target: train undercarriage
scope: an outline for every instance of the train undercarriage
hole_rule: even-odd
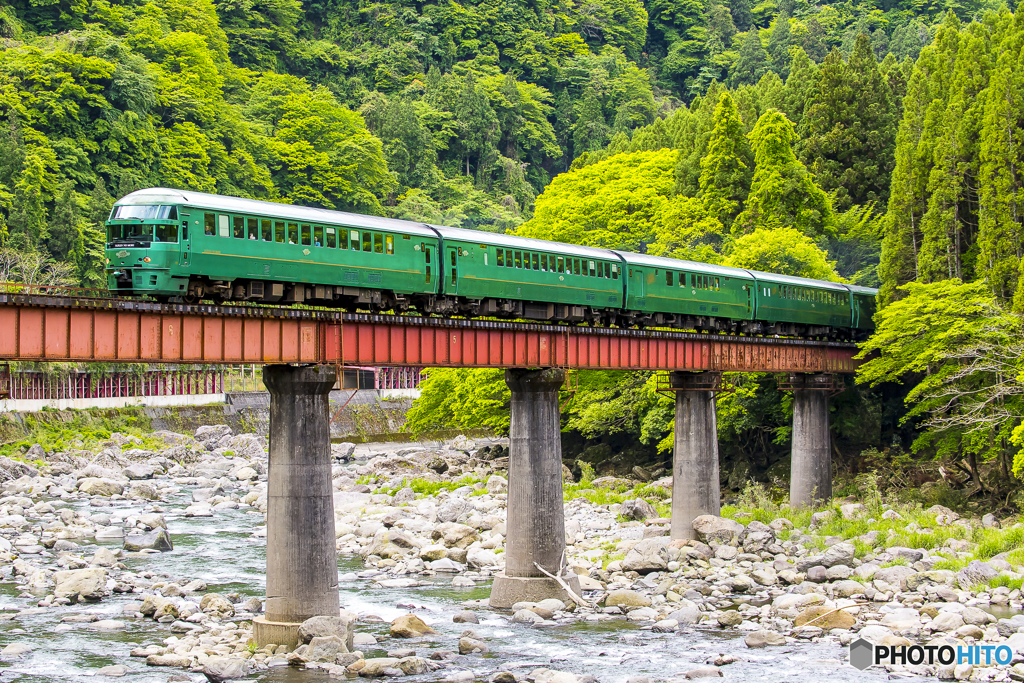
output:
[[[454,316],[472,318],[490,318],[611,327],[664,328],[749,336],[774,336],[843,341],[860,341],[860,331],[847,328],[790,323],[737,320],[719,317],[656,313],[496,298],[472,299],[464,297],[397,293],[393,291],[355,287],[259,281],[214,281],[191,279],[186,295],[178,297],[156,296],[159,301],[193,303],[208,299],[217,303],[240,302],[280,305],[305,305],[343,309],[349,312],[366,311],[374,313],[393,312],[399,314],[414,312],[424,315]]]

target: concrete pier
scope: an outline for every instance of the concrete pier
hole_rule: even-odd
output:
[[[266,600],[264,617],[254,618],[254,638],[260,647],[272,643],[296,646],[298,625],[312,616],[337,616],[339,612],[338,578],[334,520],[329,429],[328,394],[335,382],[336,372],[331,366],[300,366],[274,365],[263,367],[263,380],[270,393]]]
[[[793,401],[793,417],[790,502],[792,506],[807,505],[830,500],[832,496],[832,471],[829,426],[828,391],[817,385],[823,385],[820,379],[828,376],[808,375],[799,375],[791,378]]]
[[[669,376],[669,385],[675,393],[675,413],[671,533],[671,539],[697,539],[696,533],[692,527],[693,519],[703,514],[720,515],[721,510],[716,406],[712,389],[718,386],[720,378],[719,373],[672,372]]]
[[[535,562],[552,574],[558,574],[565,546],[561,452],[558,393],[566,374],[560,369],[526,370],[506,370],[505,379],[511,391],[510,453],[505,572],[496,576],[493,582],[489,603],[492,608],[509,608],[517,602],[557,598],[568,604],[572,600],[561,586],[537,569]],[[567,571],[563,578],[578,596],[580,591],[578,578]]]

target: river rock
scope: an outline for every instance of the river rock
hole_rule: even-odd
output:
[[[877,570],[873,576],[876,581],[882,581],[889,585],[897,588],[901,590],[907,590],[907,577],[917,572],[910,567],[901,565],[896,565],[889,567],[884,567]]]
[[[151,666],[176,667],[184,668],[191,666],[191,658],[185,655],[173,654],[164,654],[160,655],[154,654],[146,657],[146,665]]]
[[[836,628],[843,629],[851,629],[856,623],[856,618],[843,610],[834,611],[833,607],[817,605],[806,608],[799,613],[794,621],[794,626],[799,627],[809,623],[826,631]]]
[[[652,603],[650,598],[635,591],[631,590],[615,590],[608,593],[605,600],[605,606],[610,607],[616,606],[625,607],[649,607]]]
[[[640,521],[658,517],[655,507],[643,499],[637,498],[638,499],[622,501],[619,513],[628,519]]]
[[[393,637],[404,638],[412,638],[434,633],[436,632],[417,616],[412,614],[407,614],[397,618],[391,622],[390,632]]]
[[[348,654],[349,650],[345,642],[336,635],[314,637],[309,641],[307,649],[303,655],[308,661],[317,662],[334,662],[338,654]]]
[[[486,482],[487,491],[492,494],[505,493],[508,488],[508,481],[503,477],[499,475],[491,475]]]
[[[742,621],[742,615],[736,610],[726,610],[719,613],[717,617],[718,624],[722,627],[729,627],[738,626]]]
[[[666,536],[640,540],[627,554],[622,561],[622,571],[636,571],[642,573],[648,573],[654,571],[662,571],[668,568],[669,554],[667,546],[669,540]]]
[[[679,608],[668,614],[666,618],[674,620],[681,625],[691,625],[696,624],[700,621],[701,613],[696,604],[686,599],[682,599],[679,604]]]
[[[98,669],[93,672],[95,676],[110,677],[120,677],[127,674],[129,670],[125,665],[109,665]]]
[[[880,622],[882,626],[888,627],[894,631],[901,631],[921,627],[920,615],[917,609],[910,608],[898,608],[883,616]]]
[[[723,675],[720,669],[714,666],[703,666],[686,672],[685,678],[689,680],[696,679],[714,677],[722,677]]]
[[[979,584],[986,583],[998,575],[998,571],[986,562],[976,560],[972,560],[968,565],[955,574],[957,582],[961,589],[967,590]]]
[[[203,666],[202,673],[213,683],[220,681],[242,678],[249,675],[250,661],[232,657],[214,656],[208,658]]]
[[[106,594],[106,570],[102,568],[90,568],[76,570],[58,571],[54,576],[55,585],[54,595],[59,598],[68,598],[81,600],[98,600]]]
[[[315,637],[338,637],[344,644],[347,652],[354,650],[354,624],[358,618],[354,613],[341,609],[339,616],[317,616],[306,620],[299,626],[298,636],[301,643],[310,643]]]
[[[745,643],[748,648],[756,649],[763,648],[767,646],[776,646],[785,645],[786,641],[784,636],[776,632],[768,630],[760,630],[749,634],[745,639]]]
[[[124,486],[118,482],[105,478],[88,477],[79,483],[78,490],[88,495],[109,496],[120,494],[124,491]]]
[[[720,543],[729,543],[738,537],[745,530],[743,525],[733,520],[712,515],[701,515],[692,520],[692,527],[696,532],[700,540],[707,542],[716,541]]]
[[[481,654],[489,652],[489,649],[485,643],[477,639],[468,637],[461,637],[459,640],[459,655],[465,655],[477,653]]]
[[[361,551],[364,557],[375,555],[383,558],[404,557],[408,550],[420,547],[415,540],[398,529],[388,529],[384,527],[380,527],[373,536],[373,540]]]
[[[839,565],[844,565],[849,566],[853,564],[855,552],[855,548],[852,544],[846,543],[838,543],[828,548],[821,558],[821,564],[827,568]]]
[[[223,617],[229,617],[234,615],[234,607],[223,595],[216,593],[207,593],[200,601],[200,608],[204,613],[211,614]]]
[[[151,549],[166,552],[173,550],[173,544],[170,537],[165,528],[160,528],[145,534],[137,534],[125,536],[124,541],[124,550],[136,552],[145,549]]]
[[[156,468],[151,465],[140,463],[135,463],[130,465],[122,470],[122,475],[131,480],[144,480],[153,478],[156,472]]]
[[[34,650],[33,646],[26,643],[13,643],[4,647],[0,654],[5,657],[13,657],[20,656]]]

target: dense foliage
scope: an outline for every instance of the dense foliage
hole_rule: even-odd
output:
[[[862,375],[876,390],[851,389],[832,402],[837,448],[849,453],[902,441],[926,456],[969,455],[965,469],[980,489],[979,462],[1000,463],[1007,476],[1024,434],[1014,396],[1022,376],[994,357],[993,339],[1010,339],[1024,304],[1022,265],[1024,15],[999,0],[814,4],[801,0],[684,0],[384,1],[292,0],[7,0],[0,5],[0,273],[5,280],[102,286],[102,225],[113,199],[139,187],[162,185],[392,216],[882,286],[876,359]],[[592,373],[567,403],[565,427],[589,442],[623,435],[654,450],[671,444],[671,407],[649,374]],[[735,390],[719,401],[722,450],[764,477],[787,450],[788,403],[769,375],[731,377]],[[499,373],[435,371],[410,421],[416,425],[506,427],[500,416],[507,394]],[[962,314],[965,307],[981,316],[949,336],[933,337],[932,327]],[[970,401],[942,402],[945,391],[977,387]],[[904,381],[912,412],[901,426],[902,397],[891,382]],[[964,375],[979,353],[992,365]]]

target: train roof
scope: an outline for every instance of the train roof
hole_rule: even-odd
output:
[[[844,284],[794,276],[750,270],[748,272],[757,280],[771,283],[806,287],[810,287],[846,292],[848,286]]]
[[[878,295],[878,289],[861,286],[857,285],[849,284],[845,285],[852,293],[866,295],[874,297]]]
[[[446,239],[485,244],[523,250],[548,252],[562,255],[593,259],[601,259],[619,261],[614,251],[605,249],[575,245],[477,230],[430,225],[435,229]]]
[[[422,224],[408,221],[323,209],[297,206],[275,202],[163,188],[150,188],[132,192],[116,202],[114,206],[135,205],[174,204],[225,212],[250,214],[315,223],[397,232],[426,237],[437,237],[434,232]]]
[[[629,265],[635,265],[677,270],[735,278],[753,279],[747,270],[731,267],[651,255],[616,251]]]

